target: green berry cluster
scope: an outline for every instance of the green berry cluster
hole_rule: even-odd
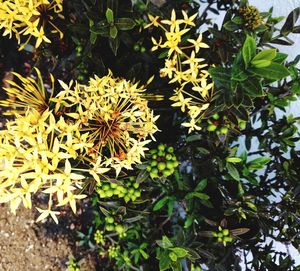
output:
[[[254,6],[246,6],[239,9],[239,12],[242,16],[244,20],[245,27],[252,30],[256,29],[257,27],[261,25],[263,20],[258,9]]]
[[[80,268],[77,263],[75,259],[73,258],[75,257],[70,257],[68,262],[67,263],[67,270],[70,271],[80,271]]]
[[[174,148],[170,146],[168,148],[166,144],[159,144],[157,148],[158,149],[154,149],[150,150],[150,155],[149,164],[146,170],[150,173],[150,177],[153,179],[163,177],[161,176],[167,177],[173,174],[175,169],[177,168],[179,164],[177,160],[176,156],[174,153]]]
[[[139,183],[134,182],[135,178],[133,177],[129,177],[129,178],[122,180],[122,185],[115,183],[107,183],[109,182],[99,184],[96,188],[96,192],[98,193],[100,198],[110,198],[114,196],[116,196],[119,198],[123,198],[126,203],[130,201],[134,201],[141,196],[141,189],[139,189]]]
[[[106,223],[105,228],[107,231],[116,231],[119,235],[120,236],[124,236],[125,232],[125,231],[124,227],[120,224],[116,222],[114,218],[110,216],[107,216],[105,219]]]
[[[114,259],[118,257],[120,250],[120,246],[110,245],[108,249],[108,254],[111,259]]]
[[[142,45],[138,43],[135,43],[133,47],[134,51],[144,53],[146,52],[146,48]]]
[[[213,117],[206,122],[208,122],[207,131],[211,132],[215,132],[218,135],[222,135],[220,134],[226,135],[229,131],[229,129],[237,128],[241,130],[245,129],[246,127],[246,122],[242,120],[238,119],[238,127],[235,127],[235,125],[228,121],[227,117],[225,116],[223,116],[222,121],[220,115],[217,113],[216,113],[212,116]]]
[[[94,234],[94,239],[97,244],[103,244],[105,243],[104,234],[103,236],[104,232],[105,231],[97,230]]]
[[[220,243],[223,243],[224,246],[228,245],[226,244],[232,242],[233,238],[230,235],[230,231],[227,229],[222,229],[222,228],[220,225],[218,228],[218,232],[212,232],[212,235],[218,239],[216,240]]]

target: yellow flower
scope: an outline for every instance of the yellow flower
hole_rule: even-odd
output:
[[[197,13],[189,17],[185,11],[182,11],[183,19],[177,19],[175,10],[173,9],[170,20],[162,20],[158,25],[164,32],[164,41],[161,36],[158,42],[152,37],[153,46],[152,50],[163,49],[168,49],[168,52],[164,67],[160,71],[160,77],[169,77],[169,84],[178,84],[178,88],[174,88],[174,95],[169,99],[173,101],[172,107],[180,107],[182,112],[187,113],[190,119],[183,126],[189,128],[189,133],[194,130],[198,130],[201,128],[198,125],[202,117],[197,117],[206,110],[212,97],[213,89],[213,84],[207,81],[210,79],[208,71],[204,69],[208,65],[202,62],[206,61],[197,55],[201,48],[208,48],[209,46],[202,41],[202,35],[200,34],[196,40],[192,39],[187,39],[187,41],[183,38],[190,30],[189,26],[197,26],[194,22],[197,15]],[[188,51],[189,55],[185,52]]]
[[[187,14],[183,9],[182,12],[184,18],[183,21],[186,25],[195,26],[196,26],[194,22],[194,21],[198,14],[196,13],[190,17],[189,18]]]
[[[159,16],[155,16],[155,17],[149,14],[148,13],[148,17],[150,21],[150,24],[148,24],[143,28],[147,28],[153,25],[155,27],[159,26],[159,22],[158,22],[160,18]]]
[[[177,19],[176,17],[176,13],[174,9],[173,9],[171,13],[171,19],[169,20],[162,20],[161,23],[165,24],[170,25],[170,30],[171,32],[175,30],[178,30],[180,25],[180,24],[184,23],[184,20]]]
[[[58,18],[63,18],[62,13],[62,0],[17,0],[19,1],[11,0],[7,0],[3,1],[0,1],[0,29],[4,28],[3,36],[7,35],[11,38],[13,33],[14,33],[19,43],[21,42],[21,35],[28,36],[27,40],[20,46],[19,50],[22,50],[28,43],[32,37],[36,38],[36,42],[35,47],[38,48],[43,41],[50,43],[51,42],[46,36],[44,32],[44,27],[46,26],[52,28],[51,33],[58,33],[61,39],[63,37],[63,33],[59,30],[53,22],[54,19]]]
[[[197,40],[192,39],[188,39],[189,42],[193,44],[195,49],[194,49],[196,53],[198,53],[201,47],[202,48],[208,48],[210,47],[206,44],[202,42],[202,34],[200,34],[197,39]]]
[[[20,81],[20,85],[11,80],[7,80],[7,82],[10,86],[4,89],[8,96],[8,100],[1,100],[0,103],[1,106],[10,107],[11,110],[8,111],[7,114],[12,115],[18,113],[24,115],[28,108],[34,109],[41,113],[45,111],[48,107],[49,100],[48,93],[44,85],[43,80],[41,74],[39,70],[35,68],[37,75],[36,81],[32,76],[26,78],[17,73],[13,72],[13,75]],[[52,87],[50,90],[51,96],[53,92],[54,83],[54,79],[52,75],[50,76],[52,83]]]
[[[89,182],[92,176],[99,184],[103,178],[108,178],[105,174],[113,168],[117,176],[123,169],[131,169],[134,164],[141,163],[141,158],[145,155],[146,145],[150,142],[148,136],[154,140],[153,135],[157,130],[155,122],[158,118],[148,106],[147,100],[143,98],[144,89],[137,84],[120,78],[114,78],[111,73],[101,78],[97,77],[91,78],[88,85],[83,85],[76,83],[73,87],[72,82],[68,85],[60,80],[60,84],[63,90],[56,96],[49,95],[42,81],[40,72],[36,70],[38,77],[37,83],[32,77],[25,78],[16,73],[15,76],[21,83],[10,82],[10,87],[6,89],[9,95],[8,100],[1,103],[12,108],[13,120],[7,122],[4,130],[0,131],[0,202],[10,202],[11,211],[15,213],[21,202],[27,209],[32,207],[31,199],[33,194],[43,192],[48,198],[48,209],[37,209],[42,213],[38,218],[39,222],[50,215],[58,223],[57,216],[59,212],[52,209],[68,204],[76,213],[76,201],[85,197],[81,192]],[[55,80],[52,76],[52,94]]]

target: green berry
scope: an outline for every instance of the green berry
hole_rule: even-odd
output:
[[[216,130],[217,128],[217,126],[213,124],[211,124],[207,126],[207,130],[210,132],[212,132]]]
[[[164,151],[165,149],[165,145],[163,144],[159,144],[157,148],[159,151]]]
[[[107,223],[112,224],[114,222],[114,218],[112,217],[106,217],[106,219]]]
[[[135,201],[137,197],[134,195],[132,195],[131,198],[132,201]]]
[[[110,224],[109,225],[105,225],[107,226],[105,227],[107,231],[114,231],[115,227],[114,225]]]
[[[232,237],[227,237],[229,236],[225,237],[222,239],[226,242],[231,242],[232,241]]]
[[[151,171],[151,166],[147,166],[146,170],[149,172]]]
[[[145,47],[141,47],[140,50],[141,53],[143,53],[147,50],[146,49]]]
[[[167,177],[171,175],[172,174],[170,170],[169,169],[165,169],[163,172],[163,176]]]
[[[220,129],[220,133],[223,134],[227,134],[228,132],[228,128],[227,127],[223,127]]]
[[[239,124],[240,129],[243,130],[246,128],[246,122],[245,121],[241,121]]]
[[[168,161],[166,165],[167,168],[169,169],[173,169],[174,167],[174,162],[170,161]]]
[[[138,198],[139,197],[141,196],[141,192],[139,191],[135,191],[134,196]]]
[[[168,155],[167,153],[165,157],[166,159],[167,160],[171,160],[173,156],[171,155],[173,154],[168,153]]]
[[[111,182],[110,187],[114,189],[117,188],[118,185],[116,183],[112,183]]]
[[[128,191],[129,194],[134,194],[135,191],[134,188],[130,188]]]
[[[174,148],[171,146],[167,148],[167,152],[172,153],[174,152]]]
[[[220,116],[218,115],[220,114],[216,113],[212,116],[213,119],[218,120]]]
[[[152,149],[151,151],[150,149],[150,154],[154,154],[158,152],[157,151],[156,149]]]
[[[161,151],[160,150],[157,154],[158,156],[163,157],[165,156],[165,152]]]
[[[223,235],[224,236],[228,236],[229,234],[229,230],[227,229],[225,229],[222,231]]]
[[[157,155],[155,154],[153,155],[152,156],[151,158],[154,160],[157,159]]]
[[[139,183],[134,183],[133,186],[136,190],[139,186]]]
[[[156,167],[158,163],[156,160],[153,160],[151,163],[151,167]]]
[[[114,194],[114,190],[108,190],[106,191],[107,197],[112,197]]]
[[[135,44],[133,48],[135,52],[136,50],[136,52],[140,51],[140,45],[139,44]]]
[[[108,184],[104,184],[102,187],[103,190],[106,191],[110,189],[110,186]]]
[[[216,235],[220,238],[224,237],[223,236],[223,233],[221,232],[220,232]]]
[[[150,173],[154,174],[158,174],[158,168],[152,168]]]
[[[116,225],[115,230],[118,234],[122,234],[124,230],[124,227],[123,226],[119,224],[120,225]]]
[[[174,169],[175,168],[179,166],[179,162],[178,161],[174,161],[173,164]]]
[[[163,162],[159,162],[157,166],[157,167],[159,171],[163,171],[166,167],[166,164]]]

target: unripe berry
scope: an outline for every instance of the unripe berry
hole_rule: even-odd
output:
[[[120,225],[116,225],[115,230],[118,234],[122,234],[124,230],[124,227],[123,226],[119,224]]]
[[[223,134],[227,134],[228,132],[228,128],[227,127],[223,127],[220,129],[220,133]]]
[[[165,145],[163,144],[159,144],[157,148],[159,151],[164,151],[165,149]]]
[[[166,167],[166,164],[163,162],[159,162],[157,166],[157,167],[159,171],[163,171]]]
[[[217,126],[213,124],[211,124],[207,126],[207,130],[211,132],[215,131],[217,128]]]
[[[171,160],[172,158],[172,154],[168,153],[168,155],[167,153],[165,157],[166,159],[167,160]]]
[[[174,148],[171,146],[167,148],[167,150],[169,153],[173,153],[174,152]]]
[[[140,45],[139,44],[135,44],[133,48],[135,52],[136,50],[136,52],[140,51]]]
[[[213,119],[218,120],[220,116],[218,115],[220,114],[216,113],[212,116]]]

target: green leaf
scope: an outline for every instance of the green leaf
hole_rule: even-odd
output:
[[[160,271],[163,271],[168,269],[170,265],[171,261],[171,260],[168,255],[168,252],[164,252],[159,261],[159,267]]]
[[[118,18],[115,20],[115,24],[118,29],[121,30],[125,31],[126,30],[130,30],[134,28],[136,24],[135,25],[135,21],[129,18]]]
[[[208,71],[211,76],[213,80],[213,81],[217,81],[223,83],[221,82],[228,83],[230,81],[231,77],[231,70],[227,68],[221,67],[216,67],[214,68],[210,68]]]
[[[105,16],[106,15],[107,22],[110,24],[112,24],[114,21],[114,16],[113,11],[109,8],[107,8],[106,12]]]
[[[263,68],[253,68],[249,69],[250,72],[263,78],[268,79],[275,80],[279,80],[290,75],[290,74],[287,68],[280,64],[273,62],[272,63],[270,66]]]
[[[256,68],[262,68],[270,66],[272,63],[272,61],[268,60],[252,60],[251,63],[251,65],[255,67]]]
[[[242,159],[238,157],[227,157],[226,160],[227,162],[232,163],[238,163],[242,161]]]
[[[248,79],[242,82],[240,82],[240,85],[245,92],[251,97],[260,97],[264,95],[264,94],[261,83],[260,83],[259,79],[255,78],[251,77],[253,78],[248,78]]]
[[[236,24],[242,24],[243,23],[243,19],[241,17],[237,16],[233,18],[232,21],[233,22]]]
[[[169,196],[165,196],[161,199],[154,205],[153,210],[156,211],[160,209],[168,202],[170,197]]]
[[[100,22],[95,25],[94,24],[91,28],[90,26],[90,32],[103,36],[108,37],[109,35],[109,26],[106,21],[100,21]]]
[[[247,36],[242,48],[242,54],[245,65],[246,70],[248,66],[253,57],[256,55],[256,44],[255,39],[248,35]]]
[[[188,255],[188,251],[186,249],[179,247],[176,247],[168,249],[170,250],[176,253],[176,254],[179,258],[183,258],[187,256]]]
[[[250,163],[258,164],[263,165],[267,164],[273,159],[270,157],[260,157],[258,158],[257,158],[249,162]]]
[[[162,240],[156,240],[157,245],[161,247],[162,248],[167,249],[173,247],[173,244],[172,243],[167,236],[163,236]]]
[[[172,271],[182,271],[182,266],[181,262],[177,261],[175,262],[171,262],[171,265]]]
[[[140,249],[139,251],[142,256],[144,259],[148,259],[149,258],[149,254],[147,254],[144,250]]]
[[[233,179],[237,181],[240,181],[240,176],[238,170],[230,163],[226,163],[226,167],[228,171],[228,172]]]
[[[109,38],[109,43],[110,47],[112,50],[115,56],[117,55],[117,52],[120,44],[120,40],[117,36],[115,39],[111,38]]]
[[[252,60],[253,63],[253,61],[262,60],[273,60],[276,56],[276,49],[267,49],[269,50],[264,50],[258,53]]]
[[[206,194],[198,192],[192,192],[188,193],[185,197],[185,199],[191,199],[195,197],[200,199],[203,200],[208,200],[210,197]]]
[[[227,21],[229,22],[226,22],[223,26],[225,29],[231,32],[232,32],[239,29],[240,27],[240,26],[232,21]]]
[[[197,185],[195,189],[195,191],[202,191],[207,185],[207,179],[204,179],[200,181]]]
[[[293,28],[299,17],[300,11],[300,7],[296,7],[292,12],[291,11],[287,18],[280,32],[281,34],[286,36],[287,35],[293,30]]]
[[[284,62],[284,61],[288,56],[287,54],[281,53],[277,53],[274,59],[273,58],[273,62],[276,62],[280,64]]]
[[[97,40],[97,34],[92,32],[90,34],[90,40],[91,44],[95,44]]]
[[[110,27],[110,36],[113,40],[114,39],[117,37],[118,31],[117,27],[114,25]]]

